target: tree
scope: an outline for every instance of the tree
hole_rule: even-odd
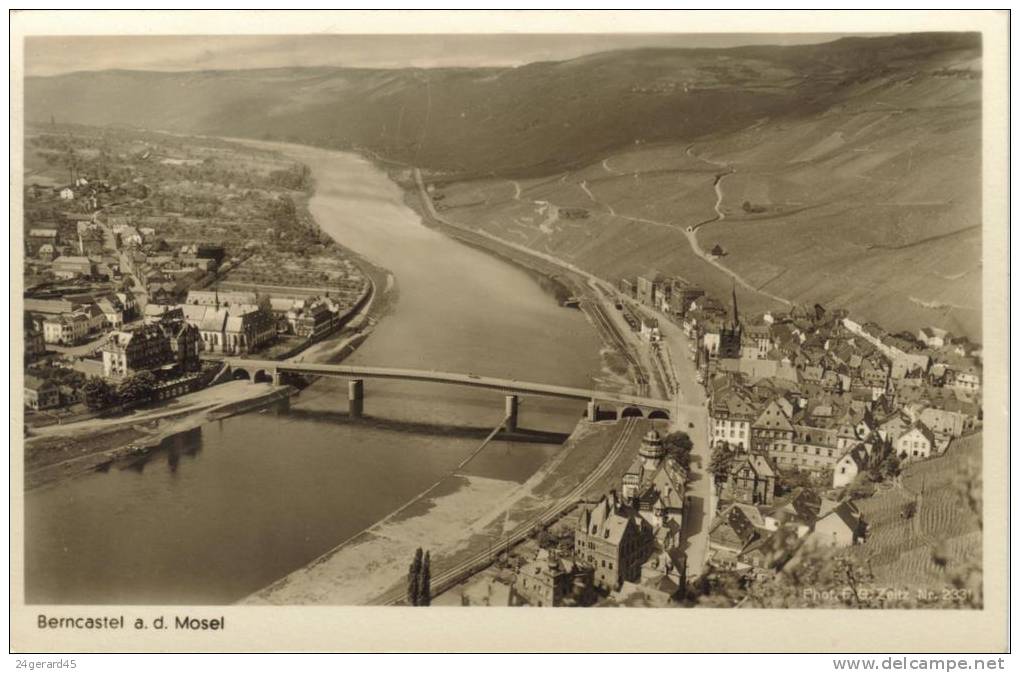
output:
[[[693,448],[693,444],[690,438],[685,432],[679,431],[667,435],[664,439],[663,443],[667,456],[671,457],[687,471],[690,467],[690,454]]]
[[[420,547],[416,549],[414,557],[409,569],[408,577],[407,596],[408,600],[412,606],[417,606],[419,601],[422,560],[423,553]]]
[[[882,476],[887,479],[894,478],[900,474],[901,466],[901,461],[894,451],[891,451],[883,461],[879,467],[879,471]]]
[[[778,479],[778,488],[783,493],[788,493],[797,488],[814,488],[816,485],[816,479],[811,472],[793,467],[789,469],[784,469],[780,471]],[[830,479],[828,483],[831,483],[831,476]]]
[[[430,553],[426,550],[422,564],[418,606],[429,606],[431,602],[431,588],[430,565]]]
[[[724,443],[719,443],[712,450],[709,467],[709,471],[714,477],[717,483],[724,481],[729,474],[733,459],[733,455],[728,446]]]
[[[91,410],[96,410],[101,409],[112,404],[116,401],[116,393],[111,385],[101,377],[89,377],[82,389],[84,396],[86,406]]]
[[[558,543],[557,538],[550,533],[548,529],[544,528],[539,528],[535,534],[535,538],[539,547],[543,549],[553,549],[557,547]]]
[[[143,402],[148,401],[152,397],[156,384],[156,380],[153,374],[150,372],[143,371],[129,377],[120,383],[117,390],[117,397],[123,401],[129,403],[136,402]]]

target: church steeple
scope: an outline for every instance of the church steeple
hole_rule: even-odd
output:
[[[738,308],[737,297],[735,287],[735,281],[732,287],[732,313],[733,327],[736,328],[740,325]]]

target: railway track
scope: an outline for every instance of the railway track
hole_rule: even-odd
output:
[[[541,514],[530,519],[516,528],[495,550],[489,549],[480,552],[439,573],[430,580],[434,596],[440,594],[468,576],[490,565],[504,550],[521,542],[530,536],[535,527],[549,524],[558,519],[578,502],[592,486],[608,472],[613,464],[623,452],[632,436],[637,425],[636,419],[628,418],[622,421],[620,432],[610,451],[594,470],[578,485]],[[394,605],[400,603],[405,597],[404,587],[397,587],[370,602],[374,605]]]
[[[634,371],[641,394],[644,394],[648,382],[638,361],[632,354],[629,346],[606,315],[598,302],[589,300],[582,300],[582,304],[595,321],[598,329],[606,333],[609,340],[627,361]]]

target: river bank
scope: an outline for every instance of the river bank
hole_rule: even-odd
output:
[[[430,549],[437,572],[460,573],[459,567],[510,538],[511,531],[517,536],[564,497],[594,494],[597,490],[617,482],[632,459],[637,446],[632,424],[601,427],[581,419],[558,451],[522,484],[484,478],[456,469],[415,498],[299,570],[242,601],[249,604],[354,604],[388,602],[401,583],[409,557],[418,545]],[[599,293],[581,276],[553,263],[508,247],[501,247],[471,232],[435,221],[411,192],[404,190],[404,201],[426,225],[455,240],[523,270],[561,305],[570,297],[583,297],[592,303],[601,301]],[[615,384],[606,387],[635,388],[643,372],[613,365],[613,355],[625,357],[626,340],[619,334],[605,334],[615,326],[590,314],[592,309],[582,302],[589,326],[601,341],[603,362]]]
[[[420,180],[420,173],[414,170],[415,179],[409,183],[391,171],[387,172],[392,180],[402,187],[405,204],[417,214],[425,225],[463,244],[486,253],[522,270],[534,278],[562,304],[569,298],[579,300],[578,306],[602,344],[603,372],[608,375],[600,381],[604,388],[625,392],[641,393],[641,387],[649,380],[647,367],[634,346],[613,321],[603,317],[614,309],[605,292],[612,293],[613,289],[608,282],[556,258],[516,246],[481,232],[449,222],[436,213]]]
[[[475,432],[453,434],[435,429],[472,428],[484,437],[503,416],[503,397],[476,389],[420,383],[373,381],[367,387],[366,417],[353,421],[346,410],[346,383],[323,378],[291,399],[290,410],[231,418],[168,438],[158,457],[132,470],[114,470],[36,493],[27,506],[33,525],[31,594],[39,602],[175,602],[234,603],[291,575],[383,519],[405,531],[434,532],[435,550],[447,534],[461,540],[472,523],[499,515],[492,511],[568,449],[561,438],[575,430],[584,405],[552,399],[526,404],[523,427],[557,434],[541,444],[502,437],[459,468],[481,443]],[[428,227],[406,206],[401,189],[367,162],[351,155],[289,146],[281,149],[312,167],[317,181],[309,209],[324,232],[387,272],[375,277],[378,293],[363,332],[314,345],[298,357],[320,359],[347,357],[355,364],[441,369],[575,386],[629,385],[617,374],[600,375],[604,345],[582,312],[560,306],[554,286],[540,283],[534,274]],[[405,553],[382,538],[369,556],[337,555],[329,572],[349,577],[353,591],[373,585],[374,559],[389,560],[397,577],[406,570]],[[589,444],[590,466],[614,448],[599,430]],[[592,468],[567,462],[557,480],[568,488]],[[306,587],[330,600],[330,577],[317,576]],[[316,602],[297,593],[274,595],[277,602]],[[67,577],[90,577],[90,581],[68,585]],[[112,533],[105,524],[115,515],[120,523]],[[67,502],[81,503],[69,515]],[[349,594],[345,600],[373,601]]]
[[[81,422],[32,429],[34,435],[25,439],[25,489],[30,490],[87,474],[99,469],[108,469],[111,464],[145,455],[174,434],[188,431],[207,423],[267,407],[297,392],[290,387],[274,391],[261,390],[262,386],[248,387],[245,381],[216,384],[177,398],[151,404],[123,418],[94,418]],[[320,341],[303,344],[278,358],[336,363],[349,356],[368,338],[378,321],[392,309],[397,299],[396,283],[392,274],[348,248],[340,246],[356,263],[370,281],[366,293],[357,303],[341,329]],[[303,215],[311,217],[307,210],[307,201],[302,201]]]
[[[298,391],[290,386],[274,389],[267,384],[251,384],[246,381],[238,381],[211,387],[174,400],[174,404],[154,409],[141,410],[127,419],[105,419],[101,424],[95,420],[47,428],[48,433],[27,439],[25,447],[25,491],[54,484],[99,470],[105,470],[118,463],[137,460],[155,450],[165,439],[208,423],[269,406],[288,398]]]
[[[407,565],[418,546],[430,551],[436,593],[493,559],[550,522],[542,520],[543,515],[553,510],[569,510],[579,501],[596,498],[619,479],[637,454],[641,434],[653,422],[646,421],[603,425],[582,420],[556,453],[522,484],[458,472],[449,475],[432,489],[303,567],[242,601],[245,605],[331,605],[388,604],[400,601]]]

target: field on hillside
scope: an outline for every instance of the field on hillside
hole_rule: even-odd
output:
[[[718,241],[729,253],[726,264],[759,286],[797,302],[819,301],[847,307],[893,330],[912,329],[932,323],[979,340],[981,335],[981,187],[980,80],[921,76],[911,79],[849,90],[845,102],[820,115],[788,123],[762,125],[697,145],[696,153],[734,167],[736,172],[723,181],[725,219],[701,229],[706,240]]]
[[[867,540],[853,550],[858,557],[869,562],[877,583],[892,587],[914,589],[927,588],[940,590],[948,586],[953,575],[982,565],[982,532],[979,518],[966,501],[967,477],[977,474],[980,479],[982,436],[980,432],[954,441],[943,456],[907,466],[902,473],[902,487],[879,492],[873,497],[859,501],[858,505],[869,528]],[[917,513],[909,519],[902,515],[905,504],[919,501]],[[940,568],[937,559],[945,565]]]
[[[695,254],[685,236],[685,229],[714,218],[716,195],[712,185],[721,168],[691,156],[682,145],[650,146],[612,157],[577,170],[532,180],[490,179],[437,184],[437,206],[448,219],[564,259],[612,281],[654,269],[699,283],[716,296],[729,296],[734,280]],[[741,305],[751,312],[780,308],[780,303],[741,287],[737,289]],[[703,238],[703,247],[710,248],[714,239]]]
[[[694,143],[639,145],[583,167],[529,180],[489,179],[438,184],[444,217],[561,257],[611,280],[655,269],[700,283],[717,296],[727,294],[735,279],[696,255],[683,230],[695,226],[702,251],[720,243],[727,254],[717,261],[745,283],[737,285],[741,302],[751,311],[780,307],[775,296],[791,302],[843,307],[894,332],[934,325],[981,340],[981,156],[979,79],[916,73],[911,77],[845,87],[838,103],[822,113],[777,121],[763,117],[738,132],[714,135]],[[585,217],[564,217],[564,209],[584,209]]]

